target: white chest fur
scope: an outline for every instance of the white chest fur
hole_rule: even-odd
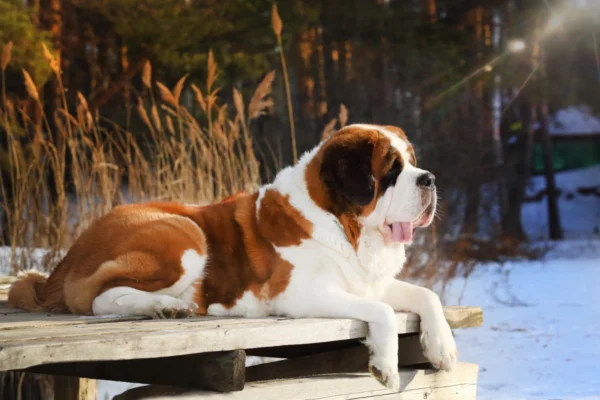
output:
[[[383,283],[400,273],[406,258],[404,245],[400,244],[396,245],[385,245],[383,237],[378,231],[374,230],[370,232],[366,231],[362,231],[358,244],[358,248],[356,253],[360,267],[363,271],[363,281],[365,293],[363,295],[380,299],[383,294]]]

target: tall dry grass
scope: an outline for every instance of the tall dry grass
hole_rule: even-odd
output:
[[[104,119],[96,112],[92,112],[85,97],[79,92],[75,111],[69,111],[60,75],[60,66],[55,57],[44,47],[44,52],[59,86],[60,104],[52,115],[44,114],[42,93],[27,71],[22,71],[29,101],[10,99],[3,90],[0,108],[0,143],[6,143],[6,149],[0,153],[0,184],[4,230],[3,244],[10,247],[12,271],[32,267],[51,268],[67,246],[96,218],[120,203],[155,200],[191,203],[209,203],[239,191],[253,191],[259,184],[259,168],[249,131],[252,120],[271,109],[273,104],[269,97],[274,73],[268,74],[260,84],[247,106],[240,92],[233,90],[234,107],[230,108],[219,100],[216,83],[219,72],[211,51],[208,58],[208,72],[205,86],[191,85],[197,103],[189,109],[180,102],[187,76],[182,77],[172,89],[152,79],[152,69],[149,62],[143,70],[142,81],[148,95],[137,99],[137,111],[147,130],[144,134],[132,132]],[[1,76],[4,88],[5,72],[10,63],[11,46],[2,51]],[[40,266],[36,261],[35,248],[49,249]],[[50,126],[56,127],[52,135]]]

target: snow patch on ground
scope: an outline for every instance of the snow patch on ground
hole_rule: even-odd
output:
[[[562,172],[556,174],[556,184],[561,193],[558,199],[558,203],[561,221],[566,238],[600,237],[600,198],[593,195],[583,195],[578,192],[578,188],[595,187],[600,187],[600,166],[594,166],[588,168]],[[523,227],[529,239],[534,241],[548,238],[547,198],[545,195],[540,201],[524,203],[521,211]],[[531,196],[545,189],[545,176],[536,176],[531,179],[526,193]]]
[[[126,391],[138,387],[147,386],[143,384],[124,382],[114,381],[98,380],[97,395],[98,400],[110,400]]]
[[[44,264],[44,257],[48,254],[48,249],[38,248],[33,249],[19,248],[15,248],[15,258],[25,260],[30,264],[26,268],[21,269],[23,270],[37,269],[42,271],[48,269]],[[0,246],[0,276],[14,275],[12,273],[11,258],[12,250],[9,246]]]
[[[461,361],[477,363],[480,369],[479,377],[478,400],[501,399],[578,399],[600,399],[600,376],[597,369],[600,356],[600,293],[597,286],[600,281],[600,241],[574,241],[561,243],[542,260],[479,265],[468,279],[458,278],[450,282],[446,289],[445,304],[480,305],[484,311],[484,327],[455,331]]]

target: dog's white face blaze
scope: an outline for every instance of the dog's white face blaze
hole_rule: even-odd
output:
[[[403,227],[413,229],[430,225],[435,214],[437,199],[435,189],[424,188],[416,183],[418,178],[429,172],[411,165],[411,156],[408,150],[408,143],[398,136],[382,127],[362,124],[352,126],[361,127],[371,130],[376,129],[389,139],[393,147],[399,151],[403,161],[403,167],[394,184],[387,189],[383,196],[378,199],[375,208],[372,213],[362,219],[363,226],[367,229],[379,229],[384,235],[389,243],[394,243],[391,239],[391,225],[395,223],[411,224]],[[410,243],[412,239],[412,231],[407,239],[404,243]]]

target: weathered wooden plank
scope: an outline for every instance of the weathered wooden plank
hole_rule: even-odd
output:
[[[196,319],[186,320],[121,322],[69,325],[54,327],[6,329],[0,332],[0,370],[22,369],[41,364],[61,362],[111,360],[164,357],[209,352],[326,342],[364,338],[367,332],[367,324],[361,321],[346,319],[281,319],[273,318],[251,319]],[[415,333],[420,329],[418,316],[408,313],[397,313],[398,334]],[[449,309],[447,313],[451,316],[453,311]]]
[[[479,307],[455,306],[451,306],[449,307],[444,307],[444,315],[451,328],[455,329],[483,326],[483,310]]]
[[[30,368],[25,371],[51,375],[72,376],[87,378],[142,383],[160,385],[168,385],[225,392],[243,390],[245,381],[245,353],[242,349],[226,352],[197,354],[156,359],[143,359],[116,361],[64,363],[42,365]]]
[[[2,342],[0,353],[0,370],[21,369],[50,362],[113,360],[162,357],[198,353],[291,344],[297,344],[365,337],[367,328],[365,323],[353,320],[299,319],[274,322],[239,324],[223,327],[204,328],[200,326],[195,329],[178,329],[177,325],[139,335],[133,334],[118,334],[77,337],[65,339],[57,337],[41,341],[31,341],[20,342],[16,336],[12,342]],[[406,314],[400,317],[402,332],[408,327],[413,331],[417,328],[413,322],[407,323]],[[66,325],[65,329],[78,329]]]
[[[64,400],[97,400],[97,381],[93,379],[89,379],[65,376],[54,376],[54,398]]]
[[[361,393],[357,394],[343,395],[321,398],[311,398],[311,400],[319,399],[328,400],[366,399],[395,400],[476,400],[477,396],[477,387],[473,384],[466,384],[462,385],[456,385],[434,388],[416,389],[399,393],[365,395]],[[194,398],[187,394],[185,389],[172,387],[143,386],[131,389],[119,395],[113,397],[113,400],[142,400],[174,399],[201,400],[207,398],[201,394],[197,394]],[[208,398],[234,399],[262,399],[259,394],[253,397],[230,397],[226,396],[214,397]],[[303,397],[290,397],[290,400],[299,399],[306,399]]]
[[[470,385],[458,385],[429,389],[418,389],[403,393],[395,393],[378,396],[371,397],[380,400],[476,400],[477,396],[477,389],[476,385],[468,384]],[[332,399],[369,399],[364,397],[343,397],[335,397]]]
[[[96,317],[92,316],[76,316],[69,314],[30,313],[0,317],[0,343],[10,341],[16,336],[14,330],[21,328],[29,328],[17,334],[19,341],[26,340],[39,340],[48,337],[63,336],[61,337],[119,333],[124,332],[145,332],[160,329],[193,329],[198,327],[221,326],[236,324],[263,323],[290,320],[289,318],[262,318],[256,319],[206,316],[181,320],[170,320],[146,321],[143,325],[135,321],[147,319],[143,317],[113,316]],[[445,311],[447,319],[453,326],[463,328],[481,325],[481,308],[446,307]],[[415,314],[398,313],[398,318],[405,314],[407,322],[418,322],[418,318]],[[64,325],[73,325],[78,329],[63,329]],[[83,325],[91,325],[95,325],[82,330]],[[112,324],[102,324],[109,322]]]
[[[0,302],[0,331],[9,329],[73,325],[86,324],[95,324],[109,322],[147,320],[147,317],[137,317],[116,315],[104,316],[85,316],[69,314],[47,313],[29,313],[19,309],[10,308],[4,303]],[[474,307],[450,306],[444,308],[445,315],[452,328],[464,328],[478,326],[482,325],[483,316],[482,308]],[[217,320],[230,321],[226,323],[234,323],[241,318],[232,318],[214,317],[213,316],[193,318],[185,321],[197,321],[204,322],[210,320]],[[279,320],[288,318],[280,318],[275,317],[267,319]]]
[[[176,330],[183,331],[187,330],[208,329],[219,327],[225,327],[234,324],[238,324],[269,323],[276,323],[276,320],[267,320],[233,319],[229,320],[221,319],[215,320],[207,318],[208,319],[168,320],[128,321],[107,321],[110,323],[98,322],[94,322],[90,324],[85,321],[77,324],[43,326],[31,327],[26,328],[21,326],[13,329],[0,329],[0,345],[13,342],[16,336],[19,342],[24,342],[30,340],[44,340],[48,338],[60,337],[66,339],[72,337],[79,337],[118,334],[142,334],[164,330]]]
[[[7,324],[6,329],[0,329],[0,346],[12,342],[16,336],[19,342],[30,340],[42,340],[59,336],[64,338],[73,337],[95,336],[100,334],[105,335],[130,333],[131,334],[142,334],[164,330],[176,330],[180,331],[219,328],[224,328],[234,325],[250,325],[254,324],[273,325],[284,320],[293,320],[288,318],[240,318],[207,316],[194,318],[169,320],[162,319],[158,320],[146,320],[120,321],[105,317],[106,321],[96,321],[92,319],[93,323],[87,323],[87,319],[82,319],[80,323],[69,323],[65,325],[57,325],[30,327],[19,326],[14,328]]]
[[[25,311],[20,309],[8,308],[0,308],[0,317],[5,316],[9,314],[21,313],[25,313]]]
[[[275,379],[287,379],[322,374],[368,372],[369,351],[366,346],[356,343],[344,348],[278,361],[253,366],[246,368],[246,381],[250,382]],[[428,361],[423,354],[418,333],[399,337],[398,343],[399,367],[427,363]]]
[[[8,308],[0,310],[0,333],[4,330],[14,330],[20,328],[25,328],[59,326],[82,324],[93,324],[120,321],[127,321],[148,319],[147,317],[125,316],[120,315],[98,316],[85,316],[69,314],[47,313],[37,313],[20,312],[23,310],[17,310]]]
[[[380,397],[387,399],[415,400],[429,399],[460,399],[464,400],[475,399],[478,368],[475,364],[459,363],[453,371],[449,372],[426,370],[400,369],[401,381],[401,393],[395,393],[384,387],[368,374],[341,374],[292,379],[247,383],[244,391],[228,393],[219,393],[203,391],[193,391],[177,394],[172,390],[163,396],[158,390],[148,396],[148,389],[136,396],[134,389],[123,394],[119,399],[149,399],[158,400],[173,399],[182,400],[221,399],[256,400],[305,399],[358,399]]]

